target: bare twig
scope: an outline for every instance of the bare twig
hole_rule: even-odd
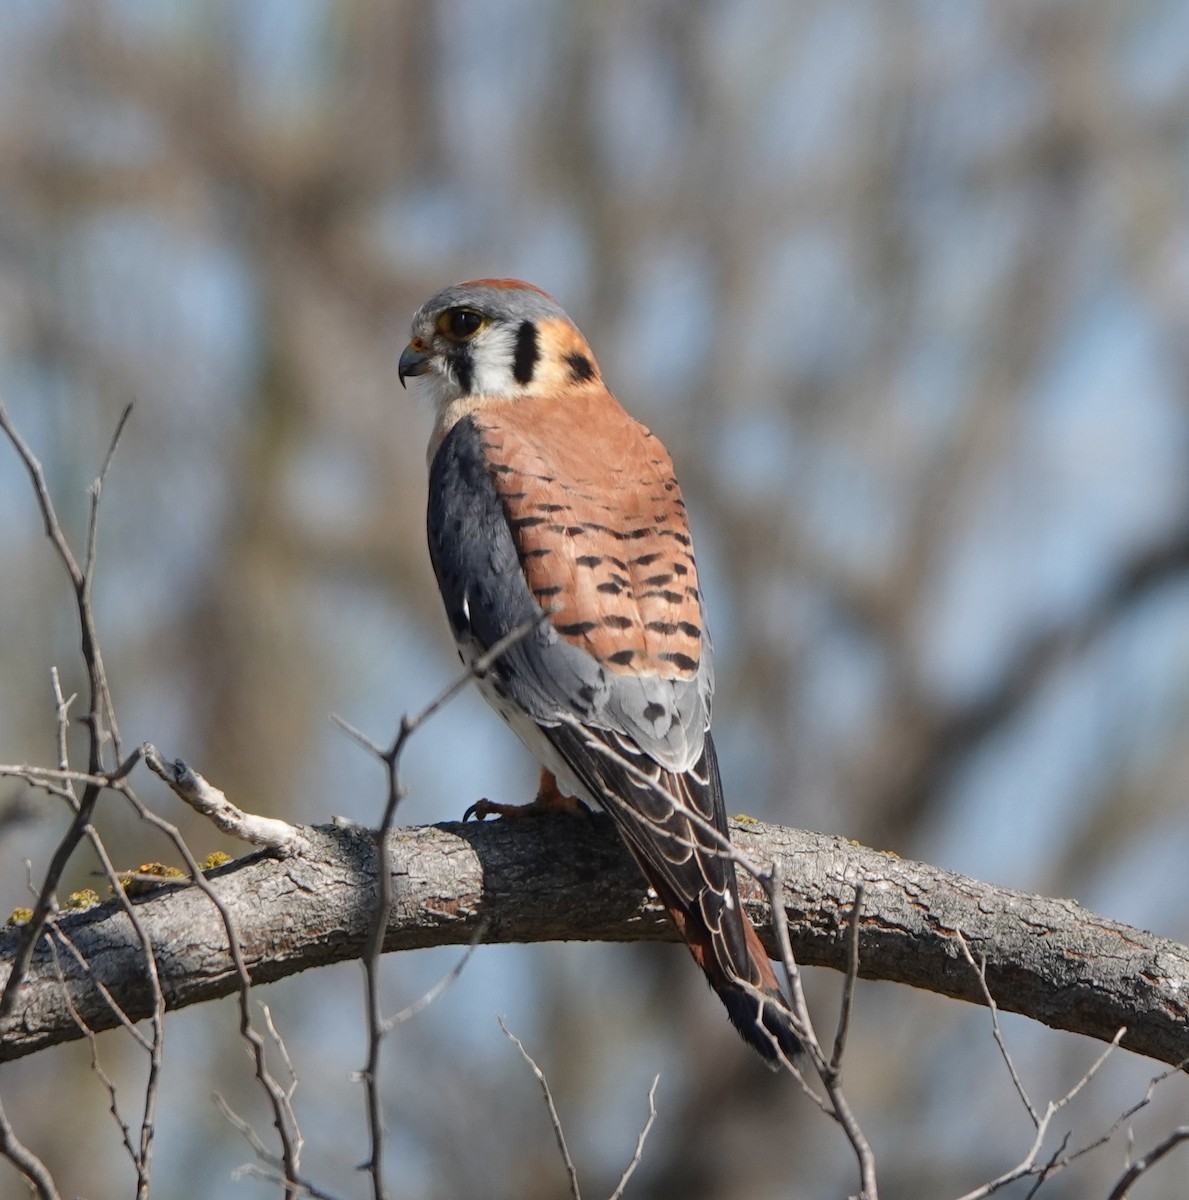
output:
[[[474,936],[463,954],[451,969],[419,998],[405,1008],[384,1021],[383,1028],[385,1033],[415,1016],[434,1002],[459,976],[488,929],[488,923],[484,920],[477,925]]]
[[[574,1200],[581,1200],[580,1190],[576,1170],[567,1146],[560,1120],[547,1079],[544,1073],[527,1051],[519,1039],[509,1030],[502,1016],[497,1017],[501,1030],[514,1044],[540,1084],[548,1110],[552,1126],[568,1177],[570,1194]]]
[[[134,407],[129,402],[119,418],[99,474],[90,487],[90,506],[83,573],[83,585],[79,600],[80,613],[82,617],[84,658],[87,662],[92,684],[92,700],[87,718],[91,725],[92,741],[99,753],[92,756],[91,770],[97,770],[102,764],[102,753],[105,741],[109,736],[117,759],[121,757],[121,741],[113,703],[94,621],[91,600],[97,557],[97,537],[101,498],[106,479],[124,430]]]
[[[568,1148],[561,1123],[547,1078],[540,1067],[527,1051],[521,1041],[509,1029],[503,1017],[499,1015],[497,1019],[503,1033],[513,1043],[539,1083],[545,1100],[552,1127],[567,1174],[572,1200],[581,1200],[580,1188],[576,1169]],[[649,1114],[638,1136],[632,1157],[623,1172],[609,1200],[621,1200],[629,1181],[642,1160],[644,1145],[657,1116],[655,1097],[660,1078],[659,1074],[654,1077],[648,1093]]]
[[[95,777],[103,774],[105,746],[110,739],[119,755],[119,742],[111,709],[110,693],[99,647],[91,599],[99,508],[103,480],[130,412],[126,410],[117,425],[100,474],[92,488],[86,568],[81,568],[71,549],[52,502],[41,463],[13,425],[0,396],[0,429],[7,435],[30,476],[47,534],[70,578],[75,597],[81,640],[81,650],[89,680],[89,702],[85,719],[89,727],[88,773]],[[76,808],[74,819],[53,854],[31,916],[23,928],[17,955],[0,999],[0,1021],[12,1014],[18,991],[26,975],[33,951],[56,904],[58,882],[89,824],[104,787],[88,783]]]
[[[841,1059],[851,1003],[845,988],[833,1055],[828,1061],[815,1031],[802,986],[799,968],[793,954],[784,905],[783,886],[779,865],[775,861],[762,880],[767,890],[782,963],[786,972],[799,1037],[829,1098],[829,1106],[824,1105],[802,1079],[794,1064],[787,1064],[806,1090],[841,1127],[855,1154],[860,1172],[861,1200],[879,1200],[874,1153],[841,1088]],[[857,937],[859,925],[857,916],[862,895],[862,886],[857,886],[849,927],[848,976],[858,971]]]
[[[85,832],[100,862],[105,876],[134,931],[140,948],[143,977],[148,981],[152,998],[150,1021],[151,1035],[147,1038],[137,1029],[106,989],[100,993],[148,1056],[149,1066],[146,1080],[138,1146],[129,1149],[137,1174],[137,1200],[147,1200],[163,1059],[165,1031],[165,1000],[151,937],[135,906],[130,903],[117,871],[97,830],[89,824]],[[61,930],[55,930],[76,958],[89,972],[89,966]]]
[[[36,1193],[38,1200],[61,1200],[49,1170],[41,1160],[21,1142],[12,1128],[2,1104],[0,1102],[0,1156],[8,1160],[24,1176]]]
[[[1110,1193],[1106,1200],[1124,1200],[1133,1185],[1157,1163],[1177,1147],[1189,1141],[1189,1126],[1179,1126],[1146,1154],[1133,1162],[1124,1173]]]
[[[137,1027],[136,1022],[130,1017],[106,984],[94,975],[91,963],[59,923],[51,921],[49,928],[55,937],[60,940],[79,969],[89,980],[91,985],[115,1017],[117,1022],[142,1049],[148,1052],[151,1048],[151,1042]],[[62,992],[75,1025],[84,1036],[94,1036],[94,1031],[79,1012],[75,1001],[66,985],[65,977],[53,939],[49,938],[56,974],[62,986]]]
[[[1046,1179],[1065,1169],[1075,1160],[1108,1141],[1123,1119],[1116,1122],[1107,1133],[1072,1151],[1067,1151],[1070,1134],[1065,1133],[1057,1147],[1049,1157],[1042,1162],[1038,1160],[1054,1116],[1091,1080],[1116,1044],[1112,1043],[1067,1094],[1057,1101],[1049,1103],[1039,1117],[1033,1141],[1019,1163],[993,1180],[962,1195],[958,1200],[982,1200],[1014,1182],[1030,1177],[1035,1179],[1033,1191]]]
[[[237,1180],[244,1177],[250,1177],[273,1183],[292,1184],[299,1193],[309,1197],[313,1200],[340,1200],[338,1195],[328,1192],[305,1179],[286,1180],[280,1170],[267,1170],[256,1164],[247,1164],[233,1171],[232,1177]]]
[[[277,1050],[280,1055],[289,1079],[289,1085],[285,1090],[285,1099],[291,1107],[299,1082],[295,1067],[288,1051],[287,1046],[279,1030],[274,1022],[270,1006],[264,1002],[260,1002],[259,1006],[265,1020],[265,1026]]]
[[[55,702],[58,758],[59,773],[66,774],[70,772],[70,764],[68,744],[69,710],[71,705],[77,697],[77,693],[73,693],[68,697],[64,696],[57,667],[51,668],[51,684]],[[73,790],[68,787],[59,789],[59,794],[64,795],[70,803],[77,807]],[[93,782],[89,779],[85,782]]]
[[[259,1159],[277,1171],[284,1173],[284,1167],[281,1159],[270,1151],[251,1124],[239,1115],[221,1093],[215,1091],[213,1098],[223,1117],[242,1136]],[[282,1181],[288,1185],[293,1182],[286,1177]]]
[[[53,544],[71,579],[76,591],[82,590],[84,582],[84,575],[68,543],[56,513],[40,461],[12,423],[2,396],[0,396],[0,428],[10,440],[31,478],[36,499],[41,511],[46,535]]]
[[[365,977],[365,1000],[369,1035],[367,1062],[360,1075],[365,1087],[371,1148],[366,1168],[371,1177],[374,1200],[385,1200],[387,1193],[383,1178],[384,1133],[378,1077],[381,1041],[392,1025],[383,1019],[379,989],[379,967],[393,902],[392,877],[392,853],[389,835],[395,821],[396,811],[405,793],[399,778],[400,758],[412,734],[464,689],[472,679],[482,677],[501,656],[539,625],[542,618],[524,623],[499,640],[423,709],[412,716],[404,714],[393,742],[385,749],[337,716],[331,717],[340,728],[381,761],[387,772],[387,799],[381,821],[373,833],[376,856],[377,902],[375,915],[362,958]]]
[[[140,748],[148,768],[165,781],[177,796],[197,812],[209,819],[223,832],[283,856],[299,852],[305,842],[297,827],[284,821],[245,812],[232,803],[221,790],[215,787],[181,759],[166,762],[155,746],[147,742]]]
[[[865,888],[863,881],[859,880],[855,886],[854,900],[848,927],[848,959],[841,1000],[839,1018],[830,1065],[832,1072],[840,1078],[846,1041],[853,1010],[853,1003],[859,968],[859,927]]]
[[[986,963],[983,957],[976,963],[962,930],[957,930],[956,937],[967,961],[976,972],[985,1002],[991,1015],[993,1037],[1011,1078],[1013,1085],[1035,1128],[1039,1127],[1041,1119],[1024,1086],[1016,1069],[1014,1062],[1005,1042],[998,1017],[998,1006],[991,993],[986,980]]]
[[[967,960],[978,976],[985,1003],[991,1015],[993,1035],[1017,1093],[1035,1127],[1034,1139],[1022,1159],[1013,1167],[996,1178],[963,1195],[959,1200],[982,1200],[1019,1179],[1034,1178],[1031,1196],[1046,1179],[1068,1167],[1073,1161],[1108,1141],[1123,1121],[1149,1100],[1154,1081],[1150,1086],[1146,1097],[1132,1110],[1118,1119],[1105,1134],[1072,1151],[1068,1151],[1069,1133],[1064,1134],[1056,1149],[1042,1162],[1040,1155],[1054,1117],[1087,1086],[1125,1035],[1126,1027],[1120,1027],[1114,1038],[1078,1081],[1059,1100],[1049,1102],[1043,1112],[1038,1111],[1027,1094],[1002,1035],[998,1019],[998,1006],[986,982],[985,962],[976,963],[964,934],[959,929],[957,939]]]
[[[300,1156],[304,1141],[291,1102],[292,1092],[281,1087],[268,1068],[264,1041],[251,1018],[251,979],[234,918],[229,908],[203,873],[179,829],[147,807],[125,781],[116,785],[141,819],[160,831],[169,839],[185,863],[192,883],[206,898],[218,913],[226,937],[227,951],[232,960],[237,987],[240,1034],[247,1044],[253,1061],[255,1077],[260,1084],[272,1111],[273,1124],[281,1146],[280,1163],[284,1173],[286,1200],[295,1200],[298,1188]]]
[[[655,1121],[657,1114],[655,1103],[655,1096],[660,1077],[658,1073],[654,1078],[648,1094],[649,1114],[646,1121],[639,1134],[633,1156],[627,1165],[616,1188],[608,1200],[621,1200],[622,1196],[631,1177],[642,1160],[643,1149],[647,1137]]]
[[[285,1137],[282,1138],[282,1152],[280,1156],[273,1154],[248,1122],[239,1116],[221,1094],[215,1093],[213,1098],[225,1118],[243,1136],[259,1159],[280,1174],[267,1176],[285,1185],[287,1194],[293,1194],[295,1189],[310,1192],[312,1188],[301,1180],[297,1172],[297,1165],[304,1140],[297,1125],[292,1103],[299,1081],[285,1042],[274,1022],[268,1005],[261,1003],[259,1007],[263,1014],[267,1031],[283,1061],[289,1080],[288,1086],[282,1089],[280,1083],[258,1061],[257,1077],[285,1117],[286,1131],[291,1130],[292,1146],[287,1146]],[[262,1072],[268,1079],[261,1078]]]
[[[64,987],[64,994],[72,1016],[88,1043],[92,1070],[107,1093],[109,1111],[118,1128],[126,1151],[137,1174],[137,1193],[142,1196],[148,1185],[147,1164],[137,1147],[133,1144],[131,1129],[120,1113],[117,1087],[103,1067],[98,1050],[97,1037],[85,1024],[70,998],[69,991]],[[52,935],[49,942],[55,969],[65,986],[65,979],[62,973],[56,940],[60,940],[70,949],[73,958],[85,967],[86,962],[69,938],[52,921],[49,927]],[[136,1035],[142,1047],[148,1049],[148,1042],[136,1030]],[[121,1010],[120,1017],[131,1029],[136,1029]],[[110,994],[104,990],[105,997],[110,999]]]
[[[133,1144],[130,1131],[119,1116],[114,1087],[93,1058],[97,1072],[108,1088],[112,1107],[137,1174],[137,1198],[143,1200],[148,1193],[164,1033],[165,1004],[151,941],[145,927],[123,893],[115,869],[91,820],[96,806],[110,780],[103,778],[106,749],[109,742],[119,758],[119,735],[95,623],[92,599],[102,487],[132,407],[127,407],[118,422],[98,477],[92,485],[84,567],[80,568],[59,521],[39,462],[12,424],[0,398],[0,426],[9,437],[30,474],[49,537],[72,582],[81,637],[81,650],[89,680],[89,704],[83,719],[89,730],[88,776],[81,799],[75,794],[67,742],[69,708],[75,697],[64,696],[56,669],[51,676],[55,702],[59,777],[48,784],[48,790],[66,800],[73,813],[73,822],[55,850],[0,1001],[0,1021],[11,1012],[35,948],[57,903],[57,886],[66,865],[83,836],[90,841],[136,934],[142,956],[143,972],[152,993],[151,1038],[145,1039],[137,1030],[135,1037],[150,1056],[138,1144]],[[139,755],[117,769],[120,779],[132,770]],[[71,1005],[71,1013],[85,1032],[90,1033]],[[50,948],[57,965],[56,948],[51,939]],[[103,994],[108,1003],[113,1003],[109,993]]]

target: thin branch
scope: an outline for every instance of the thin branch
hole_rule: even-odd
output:
[[[859,946],[859,927],[865,890],[863,881],[859,880],[855,886],[854,900],[848,930],[848,959],[841,1000],[839,1018],[830,1064],[831,1072],[840,1077],[847,1036],[853,1012],[853,1004],[860,963]]]
[[[293,1184],[300,1193],[309,1197],[313,1200],[341,1200],[336,1194],[328,1192],[304,1179],[286,1180],[280,1170],[266,1170],[255,1164],[246,1164],[232,1173],[232,1177],[237,1180],[246,1176],[262,1180],[270,1183]]]
[[[232,803],[221,790],[215,787],[183,760],[166,761],[154,745],[145,742],[140,751],[149,769],[165,781],[179,798],[225,833],[283,856],[298,852],[302,845],[300,830],[287,822],[246,812]]]
[[[19,1140],[8,1119],[2,1103],[0,1103],[0,1156],[8,1160],[24,1177],[36,1193],[38,1200],[61,1200],[49,1170],[42,1161]]]
[[[14,446],[32,480],[47,535],[69,575],[75,595],[82,654],[89,680],[89,704],[84,720],[89,728],[88,772],[92,775],[102,774],[105,745],[110,736],[118,749],[110,695],[99,646],[91,600],[94,560],[94,547],[102,482],[129,414],[126,410],[119,421],[100,474],[92,488],[92,501],[88,540],[87,569],[80,568],[58,519],[40,462],[12,424],[3,400],[0,396],[0,427]],[[91,821],[103,787],[89,783],[78,802],[73,820],[52,856],[30,920],[22,930],[20,947],[0,998],[0,1022],[11,1016],[35,947],[57,902],[57,888],[61,876]]]
[[[419,998],[411,1004],[383,1022],[383,1031],[387,1033],[397,1026],[411,1019],[433,1003],[459,977],[474,951],[481,942],[487,930],[487,923],[483,920],[477,927],[473,938],[463,954],[451,969]]]
[[[841,1086],[841,1045],[845,1045],[845,1031],[849,1018],[850,999],[844,993],[835,1045],[835,1053],[828,1062],[816,1033],[803,990],[799,968],[792,949],[783,899],[784,890],[779,863],[775,860],[764,881],[768,891],[780,955],[788,982],[799,1036],[829,1098],[828,1106],[823,1104],[802,1078],[794,1063],[788,1064],[790,1070],[805,1089],[841,1127],[856,1157],[861,1181],[861,1200],[878,1200],[878,1187],[873,1150],[847,1100]],[[851,947],[847,953],[848,972],[858,970],[857,949],[858,911],[861,889],[857,889],[849,926]]]
[[[1179,1126],[1145,1155],[1134,1161],[1121,1177],[1106,1200],[1124,1200],[1133,1185],[1155,1165],[1177,1147],[1189,1141],[1189,1126]]]
[[[171,842],[185,863],[194,887],[213,908],[217,915],[222,935],[219,948],[231,957],[233,969],[231,983],[238,1000],[240,1034],[248,1046],[257,1079],[271,1108],[273,1121],[281,1146],[280,1161],[284,1169],[286,1183],[285,1200],[295,1200],[298,1186],[300,1157],[304,1141],[291,1102],[291,1093],[282,1088],[268,1068],[264,1041],[252,1020],[251,1005],[252,980],[236,921],[228,905],[202,871],[178,828],[148,808],[125,781],[116,786],[141,819],[165,835]]]
[[[258,1004],[264,1017],[267,1031],[280,1055],[290,1082],[284,1093],[286,1100],[291,1107],[299,1082],[295,1067],[288,1051],[287,1046],[279,1030],[274,1022],[270,1006],[262,1001]]]
[[[633,1157],[626,1166],[617,1186],[608,1200],[621,1200],[627,1185],[641,1161],[645,1142],[657,1116],[657,1110],[655,1104],[655,1096],[661,1075],[657,1074],[654,1078],[648,1094],[649,1115],[638,1137]]]
[[[69,718],[69,710],[78,694],[73,692],[69,697],[64,696],[57,667],[51,669],[51,684],[55,702],[55,706],[59,776],[68,776],[70,772],[70,764],[68,744]],[[64,790],[71,802],[75,800],[72,790],[68,787]],[[85,782],[94,782],[88,778]]]
[[[149,1058],[138,1145],[133,1145],[130,1131],[119,1113],[115,1087],[100,1065],[92,1032],[81,1019],[68,993],[64,993],[71,1016],[91,1044],[93,1070],[109,1092],[111,1112],[116,1120],[137,1175],[136,1200],[146,1200],[149,1193],[149,1179],[163,1056],[165,1004],[156,965],[152,941],[134,908],[129,903],[97,829],[88,820],[81,829],[102,865],[103,872],[133,928],[141,955],[140,976],[148,982],[151,995],[151,1037],[146,1038],[122,1010],[99,980],[95,988]],[[63,695],[57,670],[52,670],[51,681],[54,696],[61,786],[51,789],[67,801],[77,821],[83,809],[70,779],[67,727],[69,709],[74,698]],[[94,705],[98,692],[92,689],[91,736],[92,762],[103,722]],[[68,947],[83,971],[89,975],[89,966],[64,931],[54,929],[51,921],[47,926]],[[62,979],[61,964],[53,937],[47,939],[56,974]],[[89,590],[78,601],[85,626],[90,614]],[[107,785],[105,780],[86,785],[97,797]]]
[[[119,418],[99,473],[90,488],[91,502],[86,542],[84,575],[93,574],[97,553],[97,538],[99,506],[103,488],[124,430],[133,410],[133,403],[128,403]]]
[[[91,1045],[93,1068],[109,1090],[113,1115],[124,1132],[125,1143],[137,1174],[137,1200],[147,1200],[165,1036],[165,1004],[152,941],[135,908],[130,904],[119,875],[96,828],[88,822],[83,831],[100,862],[104,876],[134,931],[142,956],[140,968],[151,992],[150,1037],[146,1038],[113,999],[109,991],[96,980],[96,988],[149,1058],[138,1146],[133,1147],[127,1129],[119,1115],[114,1087],[100,1066],[92,1032],[80,1021],[72,1004],[70,1013],[85,1033]],[[66,724],[71,700],[63,695],[57,670],[51,672],[57,721],[59,760],[65,774],[70,774]],[[86,961],[78,952],[70,938],[59,928],[53,932],[66,945],[84,970],[89,974]],[[93,750],[102,722],[93,707],[91,726],[91,743]],[[75,813],[81,809],[71,782],[66,782],[63,788]],[[121,778],[129,774],[141,756],[138,751],[118,770]],[[78,603],[86,616],[90,613],[90,587]],[[56,949],[51,938],[49,944],[58,968]],[[86,785],[103,789],[108,781]],[[93,553],[88,558],[88,573],[94,560]],[[100,665],[99,678],[106,682]],[[117,442],[114,438],[108,460]],[[99,649],[97,641],[94,646],[96,657]]]
[[[1112,1041],[1066,1094],[1056,1101],[1051,1101],[1042,1113],[1038,1112],[1029,1097],[1017,1072],[999,1025],[997,1004],[987,984],[985,963],[976,963],[963,933],[958,929],[957,937],[965,958],[979,979],[983,997],[991,1016],[993,1033],[997,1046],[1010,1074],[1013,1085],[1034,1124],[1034,1139],[1020,1162],[993,1180],[963,1195],[959,1200],[982,1200],[1012,1183],[1024,1178],[1033,1178],[1034,1184],[1027,1195],[1034,1195],[1044,1181],[1068,1167],[1073,1161],[1108,1141],[1124,1118],[1120,1118],[1105,1134],[1073,1151],[1067,1150],[1071,1134],[1066,1131],[1057,1147],[1043,1163],[1037,1162],[1054,1117],[1075,1098],[1094,1077],[1126,1033],[1126,1027],[1119,1027]]]
[[[1004,1039],[998,1017],[998,1007],[986,982],[986,961],[984,957],[976,963],[965,937],[959,929],[956,936],[965,958],[977,975],[985,1003],[991,1015],[993,1037],[1011,1078],[1013,1085],[1035,1128],[1039,1128],[1041,1117],[1031,1100],[1016,1069],[1014,1062]]]
[[[151,1042],[139,1029],[136,1022],[127,1013],[104,981],[96,977],[92,963],[58,922],[52,921],[48,929],[64,946],[75,963],[80,974],[89,979],[97,995],[101,997],[118,1023],[141,1048],[147,1052],[151,1049]],[[96,1033],[80,1013],[52,938],[47,938],[53,960],[55,973],[62,987],[62,993],[72,1020],[83,1036],[93,1038]]]
[[[373,1200],[385,1200],[387,1193],[383,1180],[384,1132],[378,1074],[382,1039],[391,1026],[383,1019],[379,987],[379,967],[393,904],[391,832],[399,804],[405,793],[399,778],[399,762],[411,735],[464,689],[475,678],[480,678],[512,647],[541,624],[545,616],[522,624],[500,639],[419,713],[402,717],[397,734],[386,750],[337,716],[331,717],[340,728],[381,761],[386,771],[387,799],[382,819],[373,834],[376,859],[377,900],[375,913],[362,958],[365,977],[365,1001],[368,1031],[368,1052],[366,1065],[360,1073],[365,1089],[371,1152],[366,1167],[372,1180]]]
[[[281,1156],[271,1153],[249,1122],[240,1117],[221,1094],[215,1092],[214,1099],[225,1119],[243,1136],[259,1159],[280,1174],[267,1176],[285,1186],[287,1195],[292,1195],[295,1188],[307,1192],[311,1190],[297,1175],[297,1165],[304,1142],[293,1113],[292,1102],[299,1082],[295,1068],[284,1041],[273,1020],[270,1007],[262,1002],[259,1006],[264,1016],[266,1029],[283,1062],[289,1078],[289,1085],[283,1090],[273,1076],[269,1075],[267,1084],[261,1077],[261,1066],[257,1064],[257,1077],[268,1091],[270,1086],[275,1088],[282,1097],[282,1108],[293,1131],[293,1147],[290,1151],[283,1142]]]
[[[574,1200],[581,1200],[580,1190],[576,1170],[568,1149],[559,1117],[545,1074],[527,1051],[521,1042],[508,1028],[502,1016],[496,1017],[502,1031],[514,1044],[540,1084],[546,1103],[554,1133],[569,1181],[570,1194]]]
[[[97,558],[97,540],[101,498],[107,476],[126,425],[132,413],[133,405],[129,403],[119,418],[100,471],[90,488],[90,506],[83,573],[83,585],[79,599],[80,614],[82,618],[84,658],[87,662],[92,681],[92,700],[90,717],[92,721],[92,741],[99,754],[92,754],[92,770],[97,770],[101,763],[103,744],[109,734],[117,760],[121,755],[121,743],[115,709],[103,663],[101,649],[95,626],[91,601]]]
[[[46,536],[53,544],[70,577],[76,592],[82,589],[84,582],[84,574],[73,554],[57,516],[40,461],[12,423],[2,396],[0,396],[0,428],[10,440],[31,478],[36,499],[41,512]]]
[[[242,1136],[259,1159],[279,1172],[284,1172],[284,1167],[279,1157],[270,1152],[251,1124],[237,1113],[221,1093],[215,1092],[212,1097],[223,1118]],[[279,1182],[291,1183],[287,1177]]]
[[[121,1115],[116,1085],[103,1067],[98,1048],[97,1035],[86,1026],[71,1003],[71,1013],[88,1044],[92,1071],[107,1093],[109,1111],[119,1130],[122,1142],[137,1175],[137,1195],[143,1195],[148,1187],[147,1163],[133,1142],[130,1127]],[[51,923],[49,944],[54,961],[55,969],[64,981],[55,938],[61,939],[78,962],[81,957],[71,941]],[[140,1038],[141,1044],[147,1048],[147,1042]]]
[[[127,918],[137,933],[152,991],[153,1034],[141,1151],[146,1170],[151,1150],[163,1029],[164,1001],[151,944],[137,911],[131,906],[90,820],[99,798],[108,787],[120,791],[143,818],[168,835],[187,864],[194,882],[219,913],[235,969],[240,1005],[240,1031],[251,1049],[257,1078],[269,1099],[282,1148],[282,1160],[287,1179],[296,1179],[301,1145],[300,1132],[288,1097],[268,1071],[262,1039],[252,1024],[250,1004],[251,981],[231,913],[204,877],[177,828],[153,814],[137,798],[125,779],[138,760],[136,753],[99,782],[88,782],[75,810],[73,822],[54,853],[29,922],[21,929],[20,940],[0,1001],[0,1023],[11,1014],[37,944],[56,903],[56,890],[63,871],[84,833],[92,840]],[[97,553],[98,520],[104,482],[131,408],[122,413],[97,480],[92,484],[85,570],[79,567],[54,510],[40,462],[14,428],[0,398],[0,428],[9,436],[31,477],[49,536],[70,576],[74,588],[81,635],[81,650],[90,683],[90,702],[85,719],[90,731],[88,773],[93,779],[104,775],[104,749],[109,738],[120,758],[118,731],[95,624],[91,596]],[[187,801],[205,803],[208,814],[259,829],[182,762],[166,768],[154,751],[158,770]],[[62,727],[66,705],[58,688],[60,770],[67,769]],[[287,1200],[296,1196],[295,1185],[286,1184]],[[147,1195],[147,1180],[140,1192]]]

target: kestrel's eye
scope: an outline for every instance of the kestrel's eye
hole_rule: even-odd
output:
[[[448,308],[437,320],[437,329],[451,340],[462,341],[469,339],[486,323],[486,318],[474,309],[462,307]]]

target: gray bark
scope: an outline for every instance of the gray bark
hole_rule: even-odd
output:
[[[979,1003],[982,989],[956,935],[960,930],[977,960],[985,957],[988,986],[998,1005],[1056,1027],[1109,1041],[1125,1025],[1122,1046],[1171,1064],[1189,1060],[1189,948],[1099,916],[1072,902],[1008,890],[819,834],[746,821],[734,823],[733,837],[742,852],[761,863],[777,862],[783,875],[792,944],[800,963],[845,969],[847,922],[858,879],[866,885],[859,932],[861,976],[899,982]],[[676,940],[676,934],[606,820],[601,817],[401,828],[394,831],[395,901],[384,945],[387,951],[469,943],[484,920],[483,942]],[[259,984],[361,954],[375,900],[374,847],[366,830],[304,829],[309,849],[285,860],[259,853],[215,871],[211,880],[231,912],[252,981]],[[12,1019],[0,1031],[0,1062],[81,1036],[66,999],[95,1031],[114,1026],[117,1018],[95,985],[102,982],[131,1018],[140,1019],[152,1009],[136,936],[115,900],[90,910],[60,915],[57,925],[89,965],[84,971],[60,941],[56,962],[43,938]],[[167,885],[134,902],[155,947],[169,1009],[228,995],[238,987],[221,918],[207,897],[191,885]],[[769,949],[773,946],[768,908],[757,884],[740,872],[745,901]],[[17,931],[0,933],[0,987],[10,971]]]

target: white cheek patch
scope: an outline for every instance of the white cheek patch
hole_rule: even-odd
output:
[[[457,383],[447,374],[444,364],[439,361],[433,361],[430,370],[420,377],[429,392],[434,409],[440,412],[445,410],[452,403],[460,397],[461,393]]]
[[[498,396],[511,396],[520,394],[525,388],[514,379],[513,368],[514,348],[512,330],[500,327],[492,327],[477,336],[470,345],[470,355],[473,372],[472,394]]]

